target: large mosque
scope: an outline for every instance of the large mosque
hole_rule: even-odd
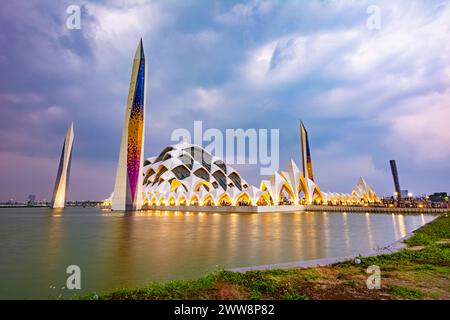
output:
[[[144,159],[145,114],[146,96],[146,73],[147,67],[143,48],[142,39],[138,46],[134,59],[118,164],[117,169],[114,191],[109,199],[105,200],[104,207],[109,207],[114,210],[127,211],[144,209],[191,210],[198,207],[203,211],[212,206],[215,211],[219,206],[231,211],[231,207],[271,207],[276,210],[290,206],[294,209],[307,205],[367,205],[381,202],[376,194],[368,184],[361,177],[351,192],[345,194],[322,191],[314,179],[312,160],[309,145],[308,133],[303,123],[300,123],[300,139],[302,167],[301,171],[293,160],[289,161],[284,171],[275,172],[257,186],[250,185],[236,169],[208,152],[200,146],[191,144],[186,141],[165,148],[157,156]]]

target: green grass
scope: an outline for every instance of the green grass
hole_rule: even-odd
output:
[[[193,280],[180,280],[161,283],[151,283],[141,288],[126,288],[116,289],[110,292],[104,293],[98,296],[94,294],[85,296],[84,299],[107,299],[134,300],[149,299],[153,300],[204,299],[211,299],[216,291],[222,283],[232,284],[232,287],[243,294],[239,298],[256,299],[268,298],[273,299],[287,299],[304,300],[308,297],[296,289],[299,284],[304,281],[313,281],[319,279],[320,276],[317,271],[308,269],[303,270],[299,269],[286,270],[254,271],[243,273],[239,273],[224,271],[215,272]]]
[[[172,281],[163,283],[151,283],[144,287],[140,288],[123,288],[114,290],[114,291],[103,294],[97,298],[101,299],[138,300],[145,299],[157,300],[190,299],[207,299],[209,295],[209,291],[214,289],[215,282],[217,278],[217,274],[215,272],[204,277],[189,281],[183,280]],[[96,295],[90,295],[84,297],[87,299],[97,299]]]
[[[404,249],[394,253],[369,257],[360,257],[361,263],[356,265],[353,261],[341,263],[331,266],[319,268],[258,271],[251,271],[244,273],[238,273],[223,271],[214,272],[193,280],[180,280],[161,283],[152,283],[140,288],[123,288],[104,293],[98,296],[92,294],[82,299],[118,299],[122,300],[137,299],[165,300],[176,299],[270,299],[301,300],[312,299],[382,299],[389,297],[393,299],[424,299],[429,298],[450,299],[450,243],[438,241],[450,239],[450,218],[447,213],[417,231],[405,242],[410,246],[421,246],[420,250],[412,250]],[[367,275],[366,270],[369,265],[376,265],[381,268],[382,276],[382,290],[368,290],[366,286]]]
[[[293,292],[294,293],[287,293],[283,296],[283,300],[308,300],[308,297],[304,295]]]
[[[377,256],[365,257],[361,259],[363,266],[376,265],[382,268],[386,269],[390,267],[398,268],[401,266],[416,265],[416,267],[420,267],[420,265],[433,265],[433,267],[440,266],[450,266],[450,246],[446,245],[432,244],[419,251],[403,250],[390,254]]]
[[[414,233],[414,235],[404,242],[410,246],[424,246],[429,245],[437,241],[444,239],[450,239],[450,218],[448,214],[445,215],[424,226],[418,231]]]
[[[391,286],[389,289],[391,293],[399,297],[404,299],[415,300],[421,299],[425,296],[424,295],[420,290],[414,288],[410,288],[399,286]]]
[[[398,268],[399,264],[404,266],[413,265],[417,268],[427,268],[450,267],[450,244],[440,244],[435,242],[446,239],[450,239],[450,218],[447,214],[438,218],[415,232],[405,243],[410,247],[417,246],[424,246],[424,248],[416,251],[412,250],[401,250],[391,254],[369,257],[361,257],[361,261],[364,266],[375,265],[386,268],[393,267]],[[446,268],[440,270],[446,270]]]

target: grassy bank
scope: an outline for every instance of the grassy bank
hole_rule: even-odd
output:
[[[114,299],[274,299],[450,299],[450,217],[447,213],[415,232],[406,242],[409,247],[395,253],[373,257],[361,257],[359,265],[352,261],[329,266],[304,269],[253,271],[242,274],[223,271],[209,274],[196,280],[182,281],[173,281],[165,283],[153,283],[141,288],[133,288],[119,289],[97,296],[91,295],[85,298]],[[381,270],[381,290],[367,290],[366,280],[369,275],[366,273],[367,267],[373,265],[379,266]]]

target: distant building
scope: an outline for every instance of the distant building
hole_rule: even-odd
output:
[[[36,203],[36,195],[32,194],[31,193],[28,197],[28,202],[26,202],[30,205],[32,205]]]
[[[401,198],[405,199],[411,196],[408,190],[401,190],[400,195]]]
[[[449,198],[447,193],[445,192],[441,192],[439,193],[435,193],[429,196],[430,201],[433,202],[445,202],[449,201]]]

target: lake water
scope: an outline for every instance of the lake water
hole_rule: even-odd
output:
[[[95,208],[67,208],[62,211],[53,211],[47,208],[12,208],[0,210],[0,299],[22,298],[29,299],[68,298],[88,292],[100,292],[117,287],[140,286],[151,281],[194,278],[217,269],[297,261],[364,253],[390,244],[433,219],[432,215],[404,215],[382,214],[304,212],[292,213],[244,214],[183,213],[148,211],[130,216],[103,211]],[[81,269],[81,290],[64,289],[68,275],[65,269],[70,265],[78,265]]]

